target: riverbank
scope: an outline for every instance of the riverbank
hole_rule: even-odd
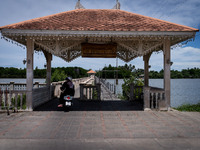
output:
[[[200,103],[192,105],[189,104],[183,105],[176,108],[173,108],[179,111],[183,111],[192,112],[200,112]]]

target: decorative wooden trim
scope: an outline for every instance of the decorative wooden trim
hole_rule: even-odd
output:
[[[37,50],[44,50],[65,60],[69,62],[78,57],[81,56],[81,43],[87,42],[91,44],[102,44],[117,43],[116,54],[111,56],[106,55],[96,56],[97,57],[118,57],[124,61],[128,62],[136,57],[143,56],[149,53],[154,51],[158,51],[162,49],[163,41],[170,40],[171,46],[181,42],[185,41],[194,37],[197,32],[166,32],[158,31],[160,32],[150,31],[149,32],[143,31],[84,31],[78,31],[44,30],[29,30],[7,29],[2,29],[2,38],[6,40],[16,44],[21,43],[22,45],[26,45],[27,37],[34,41]],[[94,58],[94,55],[89,56]]]
[[[78,36],[82,35],[83,36],[95,36],[99,37],[101,36],[105,37],[105,36],[109,37],[116,36],[128,36],[132,37],[143,36],[147,37],[154,36],[161,36],[165,37],[170,36],[195,36],[196,32],[192,32],[186,31],[188,32],[175,31],[177,32],[169,31],[147,31],[79,31],[53,30],[29,30],[11,29],[2,29],[1,31],[3,35],[23,36],[61,36],[59,37],[66,36],[74,36],[72,35]]]

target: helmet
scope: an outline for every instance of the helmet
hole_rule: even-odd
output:
[[[72,78],[70,77],[66,77],[65,80],[70,80],[71,82]]]

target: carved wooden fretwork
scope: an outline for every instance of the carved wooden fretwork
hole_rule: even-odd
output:
[[[46,51],[50,52],[50,53],[62,58],[68,62],[69,62],[80,56],[81,56],[81,50],[80,43],[81,45],[82,41],[63,41],[53,40],[49,41],[45,40],[43,41],[35,40],[35,43],[38,48]]]
[[[135,54],[135,53],[131,51],[126,49],[127,48],[121,47],[119,44],[117,48],[121,50],[118,50],[117,53],[117,57],[123,60],[123,61],[128,62],[135,58],[136,57],[138,56],[136,55]]]
[[[1,31],[4,39],[8,41],[11,40],[11,42],[18,43],[22,45],[26,46],[27,38],[28,37],[34,41],[35,45],[35,50],[47,51],[52,54],[56,56],[60,57],[69,62],[78,57],[81,56],[81,43],[106,44],[110,44],[117,43],[117,57],[121,58],[123,61],[128,62],[137,57],[143,56],[154,51],[158,51],[162,49],[164,40],[167,39],[171,41],[171,46],[194,37],[196,33],[192,32],[150,32],[132,32],[116,31],[118,32],[110,31],[52,31],[44,30],[46,31],[34,30],[14,30],[4,29]]]
[[[117,57],[118,57],[123,60],[123,61],[128,62],[135,58],[136,57],[142,56],[153,51],[158,50],[159,47],[163,44],[161,40],[140,40],[142,39],[134,40],[124,40],[123,37],[121,41],[119,38],[113,38],[113,39],[109,37],[103,38],[102,37],[86,38],[80,37],[80,38],[73,39],[75,38],[68,39],[56,40],[53,39],[49,40],[35,40],[35,44],[38,49],[41,49],[49,52],[57,56],[62,58],[68,62],[69,62],[78,57],[81,56],[81,43],[92,43],[101,44],[116,43],[117,45]]]

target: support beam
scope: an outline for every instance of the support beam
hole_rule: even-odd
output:
[[[49,87],[49,99],[51,99],[51,68],[52,54],[51,54],[47,52],[43,51],[44,54],[46,58],[47,73],[46,76],[46,86]]]
[[[171,63],[170,52],[171,51],[170,48],[171,44],[169,39],[166,39],[164,42],[163,48],[164,56],[164,84],[165,98],[166,106],[167,110],[170,110],[171,101],[170,98],[170,84],[171,86],[170,81],[171,77],[170,72]]]
[[[146,111],[150,110],[150,87],[149,86],[145,86],[143,87],[144,99],[144,111]]]
[[[28,36],[27,41],[27,60],[26,58],[27,62],[26,76],[27,90],[26,88],[27,92],[26,97],[27,108],[30,112],[31,111],[34,109],[32,108],[33,104],[32,101],[33,103],[33,65],[34,49],[34,42],[32,38],[31,40]]]
[[[152,53],[150,53],[148,54],[144,56],[143,55],[144,67],[144,84],[145,86],[149,86],[149,60]]]
[[[44,52],[44,54],[46,58],[47,72],[46,80],[47,86],[50,86],[51,84],[51,64],[52,58],[52,54],[48,53],[49,52]]]

